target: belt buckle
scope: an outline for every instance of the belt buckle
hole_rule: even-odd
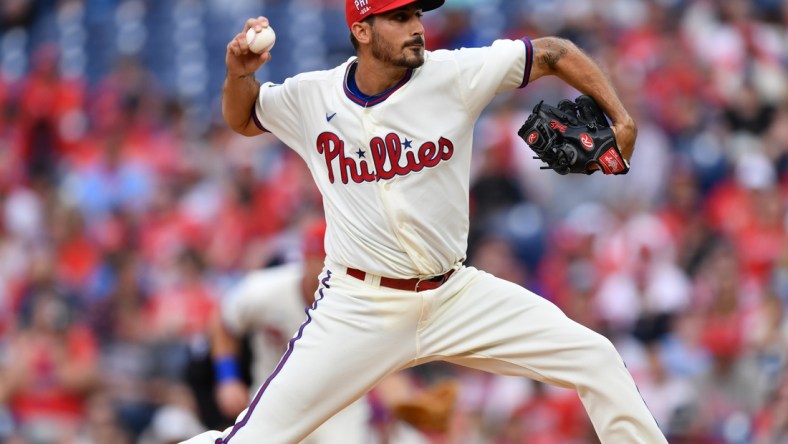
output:
[[[443,284],[447,279],[447,272],[446,274],[424,278],[419,278],[415,285],[414,292],[419,292],[419,285],[423,282],[433,282],[438,286],[434,287],[437,288]],[[441,278],[439,280],[432,281],[437,278]]]
[[[414,292],[419,292],[419,285],[423,282],[429,280],[426,278],[419,278],[416,283],[415,285]]]

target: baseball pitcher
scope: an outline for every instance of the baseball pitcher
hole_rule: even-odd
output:
[[[557,38],[497,40],[488,47],[426,51],[422,13],[441,7],[443,0],[345,0],[346,20],[357,55],[331,70],[299,74],[280,83],[257,83],[254,73],[271,58],[270,52],[251,53],[244,37],[249,28],[260,30],[270,24],[265,17],[250,19],[227,47],[222,109],[227,124],[248,137],[270,132],[299,154],[307,164],[323,197],[327,225],[325,262],[316,299],[286,352],[233,426],[224,431],[209,431],[186,442],[193,444],[298,443],[332,415],[354,402],[390,373],[431,361],[440,360],[500,374],[517,375],[576,390],[603,444],[667,442],[647,408],[621,358],[609,340],[565,316],[557,307],[529,290],[464,264],[469,226],[469,176],[474,122],[497,94],[529,86],[543,76],[554,75],[591,98],[608,117],[622,166],[602,172],[623,173],[632,154],[637,128],[599,67],[570,41]],[[572,162],[563,148],[554,145],[566,141],[538,127],[537,134],[552,137],[544,147],[532,136],[532,143],[561,169]],[[591,163],[583,171],[601,168],[600,162]]]

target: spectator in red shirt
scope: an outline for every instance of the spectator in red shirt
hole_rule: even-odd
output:
[[[84,416],[86,401],[98,382],[98,373],[96,365],[97,348],[95,338],[90,330],[74,322],[68,306],[57,294],[43,291],[33,296],[33,305],[29,321],[8,336],[8,361],[0,370],[0,400],[7,402],[15,419],[21,436],[31,442],[49,442],[75,435]]]

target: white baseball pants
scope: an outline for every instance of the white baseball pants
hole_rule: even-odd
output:
[[[441,288],[417,293],[380,287],[373,275],[362,281],[345,274],[344,267],[328,263],[322,275],[316,302],[274,372],[260,389],[247,410],[240,415],[236,424],[223,432],[207,432],[189,440],[186,444],[297,444],[324,421],[363,395],[385,376],[401,369],[436,360],[442,360],[494,373],[523,376],[554,385],[576,389],[603,444],[668,443],[647,408],[621,358],[608,339],[568,318],[552,303],[517,285],[471,267],[461,267]]]

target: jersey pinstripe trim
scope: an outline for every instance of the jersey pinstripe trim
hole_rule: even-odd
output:
[[[310,312],[317,309],[318,304],[324,297],[324,289],[330,288],[329,281],[332,274],[330,270],[326,272],[326,277],[321,280],[322,287],[318,291],[320,297],[315,300],[312,305],[308,307],[304,310],[307,316],[307,320],[302,324],[297,333],[288,343],[288,349],[273,372],[258,391],[256,395],[250,404],[244,417],[234,425],[230,433],[224,439],[218,438],[213,444],[229,444],[231,439],[242,428],[247,424],[253,412],[270,383],[280,372],[291,355],[295,347],[296,341],[300,339],[306,326],[311,323],[312,317]]]
[[[346,95],[350,100],[359,105],[365,107],[371,107],[384,101],[409,81],[413,73],[413,69],[409,68],[406,73],[400,81],[389,89],[378,95],[374,96],[363,96],[359,91],[355,91],[350,85],[355,83],[350,77],[355,71],[356,62],[354,62],[349,64],[347,68],[343,87]]]
[[[531,40],[527,37],[522,37],[521,39],[525,44],[525,58],[526,58],[524,71],[523,80],[521,84],[518,88],[523,88],[527,85],[529,81],[532,68],[533,60],[533,46]]]
[[[257,115],[256,110],[256,106],[253,106],[252,111],[252,117],[255,124],[259,129],[267,133],[270,132],[263,125],[260,121]]]

